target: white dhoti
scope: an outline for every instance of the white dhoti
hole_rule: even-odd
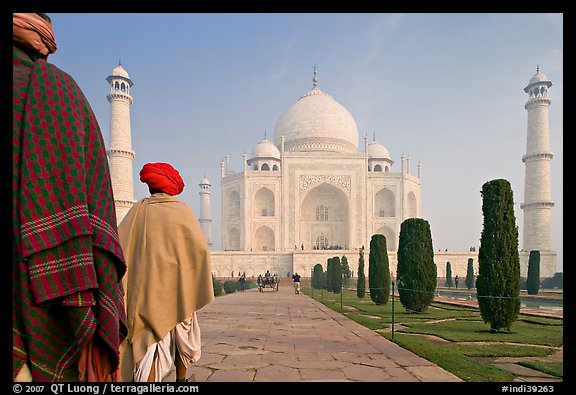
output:
[[[133,380],[136,382],[147,382],[153,363],[155,363],[155,376],[154,381],[159,382],[169,373],[170,369],[174,363],[177,349],[183,363],[186,368],[192,363],[198,361],[201,355],[201,334],[197,319],[195,311],[188,319],[180,323],[175,327],[160,341],[149,346],[144,356],[136,365],[134,369],[134,376]]]

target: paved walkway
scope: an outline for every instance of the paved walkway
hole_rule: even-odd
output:
[[[202,356],[199,361],[188,368],[188,377],[194,375],[196,382],[244,382],[259,381],[264,382],[281,381],[290,382],[313,381],[348,381],[453,382],[462,380],[434,364],[402,348],[367,328],[328,308],[303,294],[296,295],[291,285],[281,285],[277,293],[267,288],[263,292],[253,289],[219,297],[198,312],[198,319],[202,334]],[[164,381],[175,381],[174,371]]]

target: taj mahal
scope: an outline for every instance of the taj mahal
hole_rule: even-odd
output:
[[[367,271],[370,240],[373,234],[383,234],[386,238],[391,272],[396,272],[396,255],[401,223],[408,218],[421,217],[421,203],[422,163],[411,167],[411,158],[401,155],[398,163],[376,136],[360,136],[354,117],[340,102],[319,88],[317,72],[314,67],[312,87],[284,111],[274,127],[274,135],[255,143],[251,155],[243,154],[242,169],[231,169],[228,155],[220,162],[221,222],[222,251],[211,251],[212,271],[216,277],[228,277],[244,273],[249,277],[269,271],[283,277],[296,273],[308,278],[317,262],[325,267],[328,258],[346,256],[352,273],[357,273],[360,249],[365,246],[364,258]],[[529,250],[539,249],[541,254],[540,277],[552,277],[556,270],[556,253],[551,249],[550,232],[551,210],[554,205],[550,195],[550,162],[553,156],[548,147],[548,89],[552,84],[539,69],[524,90],[529,96],[525,105],[528,115],[526,153],[521,160],[525,163],[524,220],[524,235],[520,253],[521,275],[526,276]],[[132,80],[120,64],[107,79],[110,85],[109,101],[111,105],[109,160],[118,224],[134,202],[130,116]],[[471,248],[470,252],[438,251],[434,256],[439,278],[443,277],[446,262],[451,262],[452,274],[465,278],[469,258],[473,259],[476,274],[478,270],[478,252]],[[208,244],[212,246],[210,201],[212,183],[205,178],[199,182],[200,209],[197,215]]]

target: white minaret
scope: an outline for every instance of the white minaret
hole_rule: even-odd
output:
[[[118,225],[130,209],[134,203],[134,190],[132,162],[135,155],[132,150],[131,141],[130,110],[133,100],[130,91],[133,83],[124,68],[119,64],[106,79],[110,86],[110,90],[107,98],[111,105],[110,134],[109,147],[107,151]]]
[[[537,66],[537,72],[523,90],[530,96],[524,107],[528,115],[526,152],[522,159],[525,165],[525,178],[524,201],[520,206],[524,214],[523,242],[521,258],[521,276],[526,276],[529,254],[533,250],[540,250],[540,277],[552,277],[556,271],[556,254],[551,247],[551,216],[554,203],[551,197],[550,164],[553,155],[550,151],[549,140],[549,107],[552,101],[548,96],[548,89],[553,85]]]
[[[209,247],[213,246],[212,245],[211,238],[211,217],[210,196],[211,194],[210,189],[211,185],[208,179],[204,177],[199,184],[200,188],[200,210],[199,223],[207,242]]]

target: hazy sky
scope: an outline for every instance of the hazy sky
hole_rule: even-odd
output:
[[[272,141],[276,121],[300,96],[312,89],[313,65],[318,65],[319,87],[348,109],[357,122],[361,150],[365,134],[385,145],[395,163],[391,171],[400,171],[401,154],[411,157],[411,173],[415,175],[418,162],[422,162],[422,216],[430,222],[434,249],[465,251],[479,244],[482,229],[481,190],[483,183],[500,177],[509,180],[513,188],[520,245],[522,249],[524,185],[527,115],[524,105],[529,96],[523,91],[538,67],[554,83],[548,92],[552,100],[549,115],[550,146],[554,157],[551,162],[553,211],[552,246],[557,252],[557,271],[563,271],[563,14],[500,13],[318,14],[295,13],[287,14],[190,14],[102,13],[66,14],[50,13],[59,50],[48,59],[74,77],[92,105],[107,144],[110,136],[110,105],[106,99],[109,87],[106,78],[120,62],[134,83],[131,93],[134,99],[131,109],[135,200],[148,196],[147,186],[139,181],[138,172],[146,162],[169,162],[180,171],[187,187],[179,197],[199,213],[199,181],[206,175],[212,184],[212,237],[214,251],[221,249],[220,161],[229,154],[233,170],[242,171],[242,153],[250,154],[266,132]]]

